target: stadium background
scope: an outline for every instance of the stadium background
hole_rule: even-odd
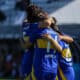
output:
[[[23,51],[20,45],[19,39],[22,38],[22,23],[26,15],[22,8],[19,6],[22,6],[20,2],[22,0],[0,0],[0,78],[18,78],[19,76],[19,69],[21,60],[23,53]],[[80,0],[31,0],[31,3],[37,4],[37,5],[42,7],[44,10],[48,12],[50,16],[54,16],[56,17],[58,22],[57,24],[64,33],[68,34],[74,38],[76,42],[77,43],[72,43],[70,46],[73,56],[74,66],[73,64],[76,76],[76,79],[74,80],[80,80],[79,78],[80,74],[80,10],[79,12],[80,6]]]

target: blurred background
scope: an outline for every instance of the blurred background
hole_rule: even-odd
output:
[[[25,8],[24,5],[27,5],[31,3],[36,4],[41,7],[46,11],[48,12],[50,16],[52,16],[56,17],[57,21],[57,24],[62,31],[67,34],[73,37],[76,42],[71,44],[70,47],[72,52],[74,64],[73,64],[76,76],[76,79],[74,80],[80,80],[79,75],[80,77],[80,0],[0,0],[0,76],[1,80],[3,78],[7,79],[12,78],[10,79],[14,78],[13,79],[21,77],[19,75],[19,71],[21,60],[23,53],[22,46],[21,48],[19,40],[22,38],[22,23],[24,19],[26,16],[26,14],[24,8]]]

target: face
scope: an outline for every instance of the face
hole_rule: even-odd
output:
[[[48,18],[43,21],[46,22],[48,26],[50,26],[52,22],[52,19],[48,17]]]
[[[43,28],[50,28],[51,23],[52,23],[50,18],[47,18],[41,21],[40,22],[40,26],[38,27]]]

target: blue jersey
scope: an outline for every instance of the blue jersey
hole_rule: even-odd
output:
[[[36,32],[38,27],[38,23],[24,23],[23,26],[23,37],[24,41],[28,40],[32,42],[33,42],[34,38]]]
[[[63,66],[65,63],[65,66],[71,66],[72,64],[72,57],[71,52],[69,46],[69,44],[64,41],[60,40],[62,41],[59,41],[59,43],[62,47],[63,49],[62,53],[59,53],[60,56],[58,57],[61,58],[60,61],[63,62]]]
[[[51,29],[47,28],[42,28],[44,29],[39,29],[39,31],[37,31],[37,35],[35,36],[37,36],[34,52],[34,59],[33,63],[34,71],[35,76],[37,76],[37,79],[40,80],[40,78],[42,79],[41,80],[43,79],[41,77],[47,75],[48,77],[48,74],[53,74],[51,75],[55,77],[57,73],[57,57],[55,53],[57,51],[53,48],[55,47],[49,42],[51,41],[48,41],[48,40],[41,37],[42,34],[50,34],[57,42],[58,38],[58,37],[56,33]],[[54,78],[51,79],[48,78],[48,79],[45,80],[51,80]]]
[[[28,49],[26,50],[25,48],[24,54],[22,58],[21,66],[20,71],[21,76],[24,77],[30,74],[32,69],[33,56],[34,54],[33,55],[34,51],[34,47]],[[34,37],[33,33],[34,35],[38,26],[38,23],[25,23],[27,22],[23,23],[23,28],[22,26],[23,30],[23,40],[25,44],[25,41],[29,40],[30,42],[34,42]]]
[[[72,58],[70,49],[68,44],[64,41],[59,41],[59,43],[62,47],[63,49],[62,53],[59,53],[58,58],[58,63],[59,65],[58,70],[58,76],[59,80],[74,80],[74,72],[72,64]]]

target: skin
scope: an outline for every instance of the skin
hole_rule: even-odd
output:
[[[73,38],[68,35],[61,34],[57,32],[58,35],[60,39],[66,41],[68,43],[72,43],[74,41]],[[56,30],[60,31],[59,30],[58,26],[56,26],[56,22],[57,22],[55,17],[52,18],[52,22],[54,25],[53,27],[52,25],[53,31],[55,26]]]
[[[51,27],[49,27],[51,23],[51,22],[49,18],[48,18],[44,20],[39,22],[39,26],[40,28],[44,28],[45,26],[49,28]],[[25,48],[29,48],[32,44],[29,40],[30,39],[26,39],[25,42]]]
[[[51,40],[51,42],[54,46],[57,51],[61,53],[62,52],[62,48],[58,43],[58,42],[53,39],[49,34],[43,34],[42,37],[47,38],[50,42]],[[50,28],[51,23],[54,23],[55,25],[55,20],[54,22],[52,18],[47,18],[46,20],[42,21],[40,29],[41,27],[45,27],[45,26],[49,28]],[[67,35],[61,35],[58,33],[57,33],[61,41],[62,40],[63,40],[67,42],[68,43],[72,43],[74,41],[73,38]],[[44,24],[44,25],[43,26],[43,24]]]
[[[51,42],[54,46],[57,51],[61,53],[62,52],[62,48],[58,43],[58,42],[53,39],[49,34],[43,34],[42,37],[44,37],[48,39],[50,42],[51,40]],[[53,22],[54,24],[54,21],[50,18],[47,17],[47,18],[39,22],[39,28],[47,28],[45,27],[50,28],[51,23]],[[69,36],[65,35],[62,35],[58,34],[58,35],[60,39],[65,41],[69,43],[73,42],[73,38]],[[33,45],[31,44],[33,43],[29,42],[29,40],[25,40],[25,48],[29,48],[29,47]]]
[[[60,35],[58,34],[60,39],[66,41],[68,43],[72,43],[74,41],[72,37],[65,35]]]
[[[62,48],[58,43],[58,42],[51,37],[52,36],[48,34],[44,34],[41,36],[49,40],[53,45],[56,50],[61,53],[62,52]]]
[[[51,40],[51,42],[54,46],[56,50],[57,50],[61,53],[62,52],[62,48],[58,43],[57,41],[52,38],[49,34],[43,34],[42,37],[47,38],[50,42]],[[51,22],[52,24],[52,19],[50,18],[49,18],[45,19],[45,20],[41,22],[39,27],[41,28],[45,27],[50,28]]]
[[[62,48],[58,43],[57,41],[50,37],[51,36],[47,34],[43,34],[42,37],[45,37],[50,40],[51,42],[51,44],[52,42],[56,50],[59,50],[57,51],[62,52]],[[50,26],[52,22],[51,18],[48,18],[40,22],[39,23],[39,27],[42,28],[46,28],[44,27],[50,28]],[[30,48],[32,44],[33,43],[29,42],[28,38],[26,41],[25,39],[25,48]],[[49,39],[49,38],[50,38],[51,39]]]
[[[62,49],[63,51],[62,47],[58,44],[58,42],[53,39],[50,34],[44,34],[42,35],[45,39],[46,37],[53,45],[58,52],[62,53]],[[65,41],[69,42],[69,43],[73,42],[73,39],[70,37],[63,35],[65,36],[58,35],[61,37],[61,41],[63,39]]]

